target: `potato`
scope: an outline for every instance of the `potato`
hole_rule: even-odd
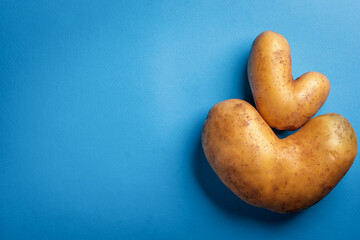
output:
[[[331,113],[316,117],[307,122],[300,130],[284,139],[279,139],[254,108],[245,101],[233,99],[220,102],[212,107],[204,124],[202,134],[202,146],[208,161],[216,173],[225,185],[242,200],[252,205],[270,210],[279,213],[287,213],[301,210],[309,207],[316,203],[328,194],[337,184],[350,168],[355,158],[357,151],[357,140],[354,130],[348,121],[340,115]]]
[[[267,31],[260,34],[255,40],[252,46],[248,63],[248,76],[252,92],[257,109],[266,122],[272,127],[282,130],[296,130],[311,118],[320,108],[324,103],[329,93],[330,87],[328,79],[322,74],[315,72],[309,72],[304,74],[295,81],[292,79],[290,49],[287,40],[278,33]]]

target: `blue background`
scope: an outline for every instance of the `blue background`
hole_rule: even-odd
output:
[[[335,112],[343,115],[351,122],[356,132],[360,134],[359,75],[360,5],[358,1],[300,1],[289,3],[285,1],[121,1],[0,1],[0,239],[178,239],[191,238],[206,239],[356,239],[360,239],[360,167],[358,159],[339,185],[323,200],[309,209],[298,214],[280,215],[252,207],[242,202],[223,185],[208,165],[201,148],[200,139],[202,125],[211,106],[220,101],[231,98],[239,98],[252,102],[246,74],[246,64],[252,41],[262,31],[271,30],[281,33],[290,42],[294,78],[308,71],[317,71],[327,75],[331,84],[330,95],[318,114]],[[283,137],[289,133],[278,133]]]

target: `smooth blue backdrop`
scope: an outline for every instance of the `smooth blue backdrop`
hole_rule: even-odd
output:
[[[360,137],[360,93],[359,1],[181,1],[0,1],[0,239],[287,239],[360,239],[360,165],[358,159],[339,185],[322,201],[300,214],[278,215],[246,205],[225,188],[206,162],[200,143],[201,127],[211,105],[231,97],[252,101],[246,74],[247,59],[252,42],[261,31],[268,30],[279,32],[287,38],[291,46],[294,78],[308,71],[317,71],[327,75],[331,84],[331,94],[318,114],[333,112],[345,115]]]

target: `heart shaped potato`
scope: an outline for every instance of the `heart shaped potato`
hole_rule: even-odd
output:
[[[234,99],[221,102],[212,107],[204,124],[202,135],[202,146],[208,161],[223,183],[241,199],[252,205],[280,213],[287,213],[301,210],[313,205],[327,195],[337,184],[346,173],[354,161],[357,151],[357,140],[354,130],[348,121],[340,115],[331,113],[315,117],[305,124],[300,130],[284,139],[279,139],[254,108],[245,101]]]
[[[328,79],[322,74],[315,72],[310,72],[306,73],[294,81],[292,77],[290,49],[287,40],[279,34],[271,31],[267,31],[260,34],[255,40],[252,46],[248,63],[248,76],[252,92],[257,109],[266,122],[272,127],[282,130],[296,130],[311,118],[320,108],[324,103],[329,93],[330,87]]]

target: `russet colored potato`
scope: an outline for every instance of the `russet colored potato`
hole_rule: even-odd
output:
[[[269,125],[280,130],[296,130],[311,118],[320,108],[324,103],[329,93],[330,87],[328,79],[320,73],[314,72],[309,72],[304,74],[294,81],[292,77],[291,64],[290,48],[286,39],[278,33],[267,31],[260,34],[255,40],[252,46],[248,63],[248,76],[252,92],[256,105],[257,110]]]
[[[340,115],[331,113],[316,117],[307,122],[300,130],[284,139],[279,139],[255,109],[245,101],[234,99],[221,102],[212,107],[204,124],[202,135],[202,144],[207,160],[224,184],[240,198],[249,204],[279,213],[287,213],[301,210],[311,206],[327,195],[337,184],[350,168],[355,158],[357,151],[357,140],[354,130],[348,121]]]

